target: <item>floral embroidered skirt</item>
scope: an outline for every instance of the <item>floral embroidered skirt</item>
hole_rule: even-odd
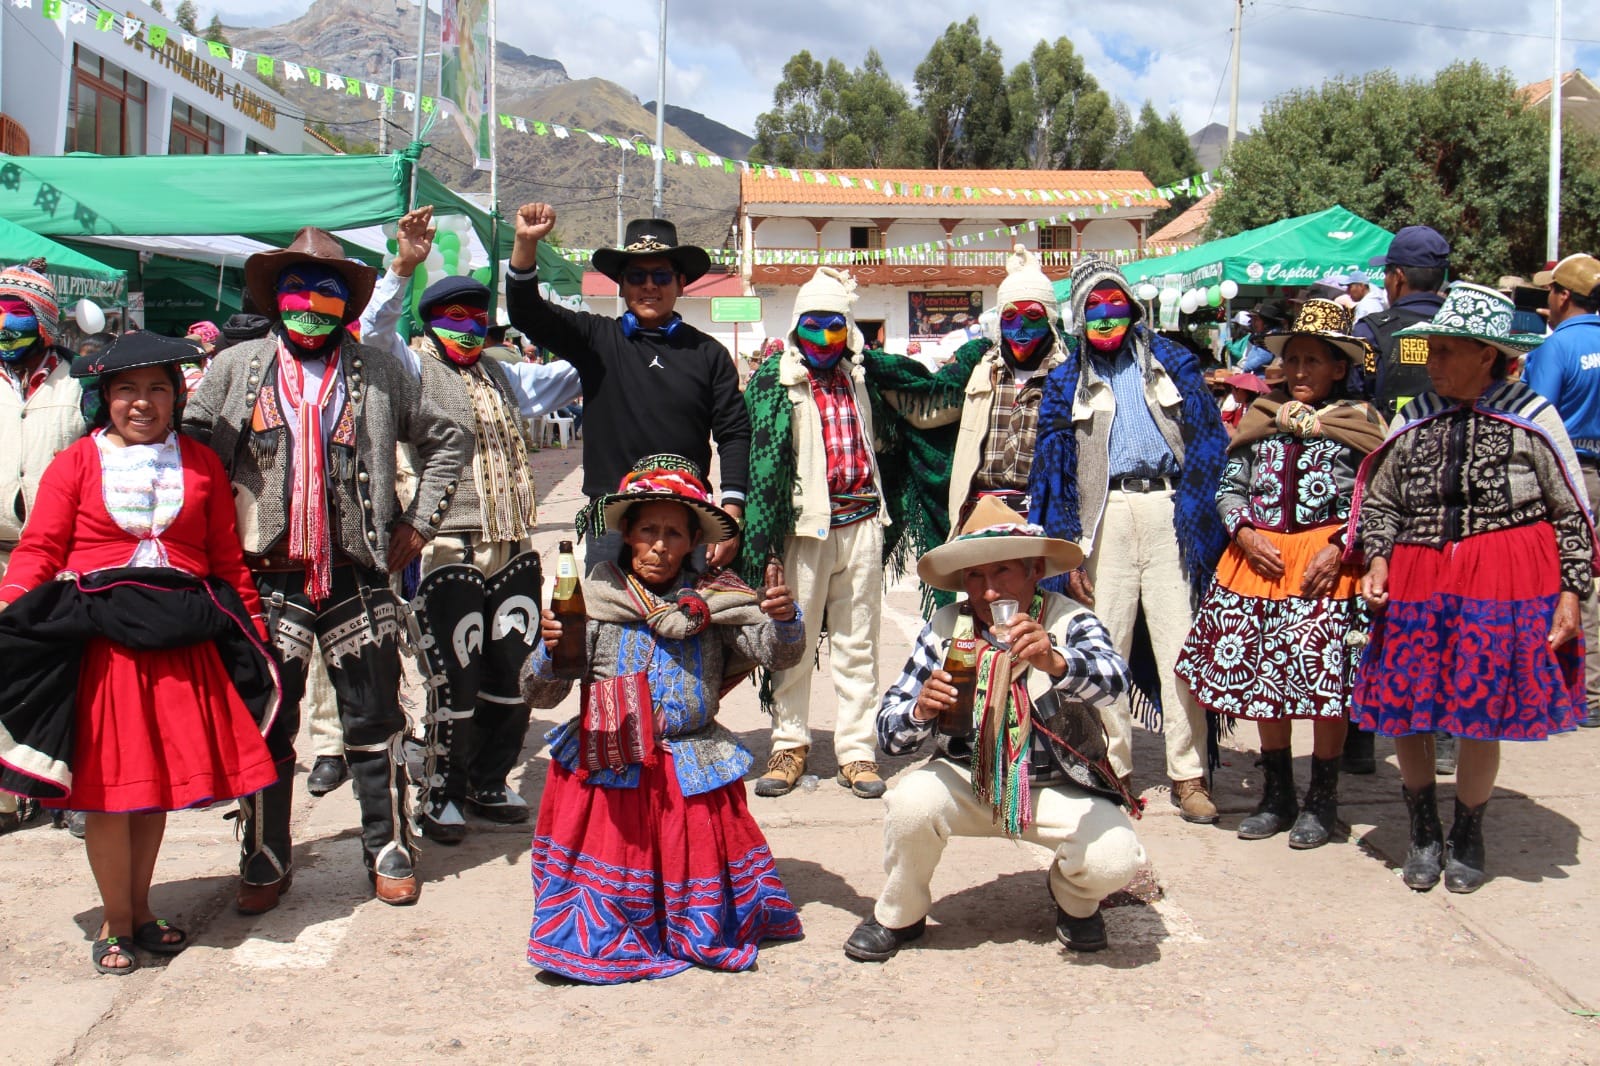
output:
[[[1357,678],[1353,719],[1362,730],[1394,736],[1441,731],[1475,740],[1538,740],[1573,729],[1586,714],[1583,637],[1552,651],[1546,641],[1560,589],[1559,563],[1553,526],[1538,523],[1475,535],[1440,549],[1396,544],[1389,563],[1389,602],[1378,622]]]
[[[1367,630],[1367,611],[1358,594],[1359,570],[1342,567],[1329,594],[1318,598],[1300,596],[1302,578],[1315,555],[1330,544],[1337,525],[1292,534],[1257,531],[1277,548],[1286,568],[1278,579],[1266,579],[1252,568],[1242,550],[1231,543],[1219,564],[1216,580],[1196,616],[1175,671],[1187,683],[1200,706],[1215,714],[1254,720],[1345,718],[1360,651],[1346,637]]]
[[[588,784],[556,762],[550,763],[532,846],[531,864],[535,903],[527,960],[540,968],[581,981],[605,984],[670,976],[695,965],[726,971],[746,971],[755,965],[760,941],[800,939],[801,923],[779,877],[768,845],[748,810],[742,780],[700,795],[683,796],[670,753],[661,751],[653,763],[642,766],[637,788],[606,788]]]

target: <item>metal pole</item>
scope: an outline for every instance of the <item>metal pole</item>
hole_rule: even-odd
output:
[[[1549,165],[1546,254],[1550,263],[1559,260],[1560,201],[1561,183],[1562,129],[1562,0],[1554,0],[1554,35],[1550,105],[1550,152]]]
[[[422,113],[421,102],[423,94],[423,75],[425,64],[428,7],[427,0],[419,0],[418,43],[417,47],[418,63],[413,112],[412,143],[420,141]],[[415,205],[420,157],[411,164],[410,186],[406,204],[408,212]]]
[[[1240,75],[1242,12],[1244,0],[1236,0],[1236,5],[1232,39],[1231,62],[1231,85],[1229,118],[1226,147],[1231,151],[1235,141],[1238,124],[1238,110]]]
[[[487,250],[490,268],[490,314],[496,310],[498,286],[495,282],[499,275],[498,242],[500,219],[500,204],[498,192],[498,129],[499,125],[497,107],[497,9],[495,0],[490,0],[488,15],[488,114],[486,118],[490,132],[490,215],[489,238],[490,246]]]
[[[663,208],[664,116],[666,85],[666,58],[667,0],[660,0],[658,52],[658,88],[656,105],[654,181],[654,211],[656,217],[661,217]]]

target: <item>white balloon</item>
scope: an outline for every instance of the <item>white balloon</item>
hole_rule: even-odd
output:
[[[398,227],[396,222],[391,221],[383,224],[382,231],[387,238],[396,239],[398,232]]]
[[[106,318],[101,308],[91,300],[81,299],[76,306],[74,312],[74,318],[79,328],[86,334],[96,334],[102,332],[106,325]]]
[[[1230,300],[1236,297],[1239,292],[1239,285],[1231,279],[1222,281],[1219,287],[1221,295],[1225,299]]]
[[[1179,306],[1180,312],[1186,315],[1194,313],[1198,307],[1198,302],[1192,290],[1183,294],[1180,300]]]
[[[436,273],[442,271],[444,264],[442,253],[436,248],[429,252],[425,261],[425,265],[430,273]]]
[[[1136,295],[1142,301],[1148,302],[1156,298],[1160,290],[1154,285],[1148,282],[1139,285]]]

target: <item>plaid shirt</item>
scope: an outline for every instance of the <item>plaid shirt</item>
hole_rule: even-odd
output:
[[[856,407],[851,376],[840,365],[828,371],[812,370],[808,375],[812,394],[820,416],[824,444],[828,457],[828,488],[831,495],[871,493],[873,482],[870,442],[866,441],[862,423]]]
[[[1027,493],[1043,387],[1050,372],[1063,361],[1059,352],[1052,352],[1034,376],[1019,387],[1008,366],[1000,365],[994,372],[994,399],[981,460],[972,485],[973,490],[1009,490]]]
[[[24,378],[21,368],[12,364],[1,364],[21,395],[22,401],[26,402],[37,389],[42,386],[60,364],[61,358],[56,352],[52,351],[47,353],[38,367]]]
[[[1107,707],[1130,690],[1126,661],[1118,654],[1103,623],[1091,613],[1083,612],[1068,620],[1065,646],[1055,646],[1066,662],[1065,672],[1054,680],[1054,688],[1062,695],[1098,709]],[[942,667],[945,649],[931,624],[925,624],[900,677],[887,691],[881,703],[876,722],[879,748],[887,755],[898,756],[918,751],[934,731],[936,719],[918,722],[912,713],[921,690],[933,671]],[[1048,741],[1038,730],[1031,731],[1030,780],[1041,785],[1063,778]],[[970,742],[951,743],[941,737],[941,753],[959,762],[970,758]],[[980,626],[980,635],[988,639],[988,630]]]

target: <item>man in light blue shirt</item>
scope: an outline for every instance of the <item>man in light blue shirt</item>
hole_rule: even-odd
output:
[[[1548,288],[1549,321],[1554,331],[1528,357],[1524,381],[1553,404],[1561,416],[1577,453],[1591,508],[1600,500],[1600,312],[1600,260],[1583,253],[1566,256],[1553,270],[1535,275],[1535,284]],[[1582,724],[1591,728],[1600,727],[1600,610],[1600,599],[1592,592],[1583,602],[1582,618],[1587,645],[1586,674],[1588,717]]]

